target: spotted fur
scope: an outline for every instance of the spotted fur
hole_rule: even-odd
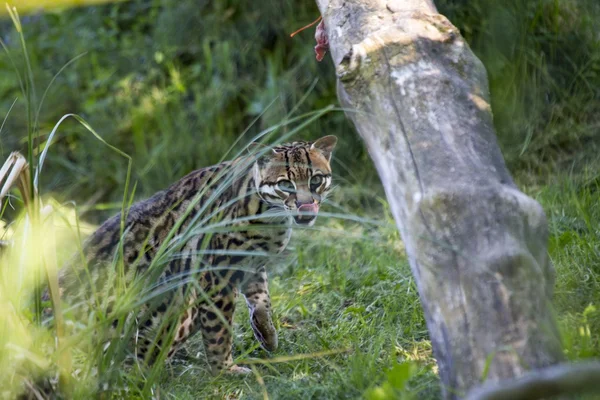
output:
[[[255,337],[264,349],[271,351],[277,348],[278,340],[272,319],[266,265],[285,248],[290,238],[293,223],[308,225],[314,224],[320,205],[331,185],[330,158],[337,141],[334,136],[326,136],[314,142],[295,142],[270,148],[260,147],[257,153],[192,172],[165,190],[131,207],[122,228],[120,214],[106,221],[85,243],[83,257],[74,259],[87,263],[88,268],[77,268],[82,262],[74,262],[62,272],[60,282],[63,298],[86,314],[100,302],[110,309],[119,302],[119,281],[131,286],[141,285],[140,299],[146,293],[162,293],[145,301],[134,315],[137,326],[134,343],[137,356],[152,363],[162,348],[166,348],[170,357],[192,334],[201,331],[207,359],[214,374],[223,371],[241,372],[246,370],[232,364],[232,322],[238,290],[244,295],[250,312],[250,321]]]

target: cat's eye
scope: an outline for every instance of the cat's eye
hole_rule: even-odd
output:
[[[314,189],[318,188],[323,182],[323,177],[320,175],[316,175],[311,178],[310,183],[311,188]]]
[[[290,192],[290,193],[295,191],[295,186],[292,181],[286,180],[282,180],[278,182],[277,185],[279,189],[285,192]]]

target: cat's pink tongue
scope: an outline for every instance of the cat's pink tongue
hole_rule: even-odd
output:
[[[319,205],[316,203],[311,203],[309,204],[303,204],[299,206],[298,210],[299,212],[314,213],[314,214],[318,213],[319,209]]]

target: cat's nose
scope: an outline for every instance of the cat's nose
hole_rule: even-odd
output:
[[[297,189],[296,196],[296,200],[295,198],[297,208],[298,208],[302,205],[306,204],[310,204],[314,202],[314,199],[312,194],[309,189],[301,186]]]

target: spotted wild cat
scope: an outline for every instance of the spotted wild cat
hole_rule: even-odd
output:
[[[283,251],[290,239],[292,222],[303,225],[313,225],[321,203],[331,186],[330,160],[337,141],[336,136],[325,136],[313,142],[298,141],[265,149],[259,157],[250,155],[192,172],[168,188],[130,207],[122,232],[120,214],[110,218],[85,242],[83,253],[88,266],[87,270],[72,262],[62,273],[59,281],[63,298],[67,303],[90,307],[102,295],[109,309],[116,300],[114,277],[120,270],[113,260],[121,256],[125,282],[131,282],[135,276],[154,276],[143,281],[143,286],[155,290],[165,289],[163,295],[142,305],[136,315],[135,353],[151,361],[162,347],[167,348],[169,357],[194,333],[201,331],[207,359],[214,374],[222,371],[247,372],[247,368],[232,365],[232,321],[238,289],[244,295],[250,312],[250,321],[255,337],[264,349],[271,351],[277,348],[278,340],[272,320],[266,268],[270,257]],[[173,333],[171,340],[167,340],[170,328]],[[155,274],[148,273],[149,267]]]

